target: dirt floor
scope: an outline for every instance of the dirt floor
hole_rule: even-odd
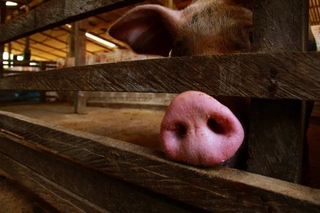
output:
[[[91,107],[86,107],[84,114],[75,114],[73,106],[67,103],[55,103],[51,104],[38,104],[22,105],[0,106],[0,110],[12,112],[41,120],[74,129],[88,132],[129,142],[155,149],[160,149],[159,142],[159,136],[160,124],[165,111],[163,110],[140,109],[124,108],[113,108]]]
[[[38,104],[20,105],[0,106],[0,110],[13,112],[52,123],[75,129],[105,136],[133,143],[155,149],[159,149],[159,133],[161,120],[165,112],[164,110],[135,109],[125,108],[116,108],[118,109],[95,107],[86,107],[86,114],[75,114],[72,106],[66,103],[62,104],[55,103],[53,104]],[[39,205],[40,201],[35,201],[28,195],[26,199],[19,195],[24,195],[17,185],[6,178],[2,177],[0,172],[0,213],[5,212],[52,212],[52,209],[46,207],[46,205]],[[307,180],[305,183],[306,185],[320,189],[320,104],[316,104],[312,116],[308,133],[310,161],[310,166],[306,172],[305,176]],[[9,209],[12,205],[6,206],[8,199],[16,203],[16,209]]]

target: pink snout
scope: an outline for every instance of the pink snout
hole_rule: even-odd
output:
[[[242,144],[244,137],[244,131],[241,124],[232,112],[225,106],[220,103],[212,97],[204,93],[196,91],[187,91],[179,95],[171,102],[161,123],[160,137],[163,148],[168,157],[173,160],[188,163],[193,165],[212,166],[220,164],[231,158]]]

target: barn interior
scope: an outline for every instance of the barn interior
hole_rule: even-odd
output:
[[[9,91],[0,91],[0,110],[14,113],[41,120],[47,123],[117,139],[156,150],[160,150],[159,141],[159,133],[161,120],[170,101],[174,98],[175,94],[158,93],[112,92],[85,92],[63,91],[28,91],[13,90]],[[180,10],[188,6],[193,1],[189,0],[150,0],[109,11],[101,11],[86,18],[75,22],[71,19],[69,23],[34,33],[30,30],[25,37],[12,39],[1,46],[0,50],[3,54],[2,67],[0,67],[0,75],[4,77],[34,72],[44,72],[48,70],[83,65],[114,63],[124,61],[154,59],[160,57],[152,55],[140,55],[135,53],[125,44],[112,38],[107,32],[110,26],[127,11],[141,4],[159,4],[174,9]],[[304,184],[309,187],[320,189],[320,103],[316,102],[309,122],[308,137],[310,167],[305,171]],[[8,1],[0,0],[1,17],[0,18],[1,24],[6,24],[13,20],[23,17],[31,11],[46,5],[55,0],[22,0]],[[320,2],[316,0],[309,0],[309,23],[317,43],[317,47],[320,48]],[[15,201],[24,198],[18,198],[16,190],[20,193],[20,189],[15,189],[16,185],[3,183],[9,180],[4,178],[0,182],[0,193],[6,196],[0,198],[0,206],[5,206],[10,195]],[[45,202],[37,201],[39,208],[50,209]],[[81,57],[85,59],[79,62],[78,51],[82,51]],[[84,46],[79,47],[79,38]],[[30,193],[25,196],[30,198]],[[85,104],[79,104],[82,100]]]
[[[55,62],[72,57],[72,47],[71,43],[72,35],[71,23],[63,25],[37,33],[31,35],[27,37],[21,38],[5,44],[5,58],[8,59],[7,54],[10,54],[11,59],[16,58],[19,60],[27,60],[28,58],[33,61],[42,61]],[[96,14],[86,19],[87,25],[85,28],[87,34],[86,37],[86,56],[97,55],[103,53],[117,52],[119,50],[127,50],[129,47],[107,35],[107,31],[110,26],[127,11],[138,5],[136,4],[108,12]],[[33,0],[26,1],[21,0],[19,1],[15,1],[11,7],[9,2],[5,8],[6,12],[5,23],[24,14],[31,10],[51,0]],[[318,35],[318,31],[317,27],[320,23],[319,0],[310,0],[309,21],[314,32]],[[141,4],[147,4],[147,3],[164,5],[171,8],[181,10],[191,3],[191,0],[153,0],[149,1],[145,1]],[[107,41],[112,43],[103,44],[103,41]],[[0,1],[3,3],[11,1]],[[99,38],[102,39],[100,43]]]

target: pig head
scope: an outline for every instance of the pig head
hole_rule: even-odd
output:
[[[197,0],[182,11],[173,10],[157,5],[147,5],[139,6],[131,10],[109,29],[109,34],[113,37],[128,44],[135,52],[143,54],[153,54],[165,56],[169,56],[171,50],[171,56],[183,56],[206,55],[231,53],[246,52],[251,50],[250,35],[252,28],[252,12],[242,7],[232,4],[232,1],[214,0]]]
[[[195,0],[187,7],[180,11],[173,10],[157,5],[144,5],[136,7],[128,12],[109,29],[109,34],[116,39],[128,44],[135,52],[143,54],[154,54],[164,56],[189,56],[202,55],[225,54],[245,52],[251,51],[252,12],[238,4],[245,1],[219,0]],[[189,91],[178,96],[170,105],[163,119],[160,132],[163,148],[168,157],[174,160],[196,165],[209,166],[221,164],[228,160],[236,153],[244,138],[244,132],[240,123],[234,114],[244,123],[243,115],[247,108],[247,102],[236,98],[216,97],[222,104],[200,92]]]

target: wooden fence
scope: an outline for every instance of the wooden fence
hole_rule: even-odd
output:
[[[257,53],[230,55],[173,58],[73,67],[49,71],[11,76],[0,78],[0,90],[39,90],[110,91],[179,93],[188,90],[200,90],[209,94],[245,97],[252,97],[252,102],[248,140],[249,152],[248,171],[225,168],[217,168],[207,169],[188,166],[166,160],[163,153],[109,138],[63,128],[43,122],[7,112],[0,112],[0,168],[62,212],[201,212],[205,211],[212,212],[320,212],[320,190],[302,186],[291,182],[298,182],[301,175],[302,144],[304,135],[305,107],[305,100],[320,100],[320,53],[305,52],[307,40],[308,1],[295,0],[283,1],[257,1],[254,6],[254,47]],[[119,0],[78,1],[70,0],[53,0],[23,16],[0,26],[0,45],[36,32],[73,21],[82,19],[96,13],[109,11],[139,1]],[[281,113],[281,120],[277,119]]]

